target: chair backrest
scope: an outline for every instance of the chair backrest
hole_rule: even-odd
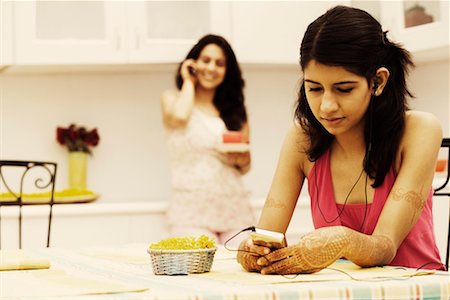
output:
[[[435,189],[434,191],[434,195],[437,196],[442,196],[447,197],[450,202],[450,190],[448,184],[450,180],[450,138],[444,138],[442,142],[441,147],[442,148],[448,153],[447,156],[447,161],[446,176],[443,184]],[[447,237],[446,259],[445,262],[446,268],[448,271],[449,267],[449,263],[450,241],[450,204],[449,207],[449,215]]]
[[[13,206],[18,207],[19,212],[18,219],[18,233],[19,249],[22,249],[22,205],[43,204],[49,205],[48,223],[47,232],[47,241],[46,246],[50,247],[50,240],[52,217],[52,212],[54,201],[54,192],[57,168],[57,164],[53,162],[25,161],[0,160],[0,249],[2,249],[2,227],[1,210],[3,206]]]

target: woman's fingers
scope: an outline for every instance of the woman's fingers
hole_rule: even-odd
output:
[[[270,274],[281,274],[279,275],[291,274],[290,271],[289,267],[287,266],[285,261],[277,261],[279,262],[275,262],[266,266],[261,269],[261,274],[265,274],[263,275]]]
[[[243,242],[242,242],[239,248],[239,252],[237,256],[246,254],[259,257],[260,256],[270,253],[270,248],[267,247],[254,244],[252,240],[250,239],[249,239]]]
[[[180,72],[183,79],[192,78],[190,79],[195,79],[195,77],[194,72],[193,72],[188,69],[195,70],[196,70],[196,61],[193,59],[188,59],[184,61],[181,67],[181,68]]]
[[[240,243],[239,251],[237,257],[238,262],[240,263],[245,270],[250,271],[259,271],[269,262],[266,260],[259,261],[263,256],[269,254],[271,250],[267,245],[263,246],[254,244],[251,238],[250,238]]]
[[[266,259],[271,263],[279,261],[289,257],[290,256],[289,254],[291,251],[291,247],[285,247],[272,252],[265,256]]]
[[[248,152],[228,152],[227,155],[228,160],[230,165],[244,165],[248,163],[250,159],[250,153]]]

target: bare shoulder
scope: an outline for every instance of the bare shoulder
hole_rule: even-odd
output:
[[[291,126],[288,133],[291,137],[298,145],[299,146],[299,150],[302,150],[302,152],[305,152],[307,148],[308,148],[310,143],[309,141],[309,137],[307,134],[298,122],[299,121],[294,121]]]
[[[411,136],[415,138],[421,138],[419,137],[427,138],[427,136],[431,138],[442,138],[442,128],[440,122],[437,117],[432,114],[427,112],[417,111],[409,111],[406,113],[405,126],[405,137]]]
[[[439,120],[432,114],[427,112],[415,111],[409,111],[406,113],[405,126],[405,130],[401,145],[402,147],[406,147],[410,146],[415,147],[419,145],[423,147],[426,145],[440,145],[442,138],[442,128]]]
[[[289,149],[291,154],[295,159],[295,160],[303,171],[304,174],[307,174],[309,169],[310,169],[309,164],[309,160],[307,154],[307,149],[309,148],[310,142],[309,137],[303,129],[298,122],[294,122],[289,129],[286,139],[285,144]]]
[[[406,112],[406,122],[421,122],[434,123],[439,124],[439,121],[435,115],[431,113],[422,111],[412,110]]]

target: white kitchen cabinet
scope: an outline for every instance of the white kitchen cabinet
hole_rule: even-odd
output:
[[[362,8],[372,14],[383,26],[383,30],[389,30],[389,37],[405,46],[413,55],[415,62],[419,62],[448,59],[449,55],[449,1],[404,1],[400,0],[394,1],[357,1],[231,1],[232,42],[240,62],[249,63],[298,64],[300,43],[308,25],[328,9],[339,4]],[[434,22],[427,24],[405,28],[405,10],[417,3],[422,4],[434,14]]]
[[[298,64],[300,44],[307,27],[311,22],[324,13],[330,8],[339,4],[348,4],[349,1],[234,1],[231,3],[232,29],[232,36],[233,46],[240,62],[251,63]]]
[[[213,33],[221,35],[230,40],[230,2],[226,1],[139,1],[127,3],[128,17],[128,29],[129,61],[132,63],[144,63],[149,61],[158,63],[173,62],[178,62],[184,59],[191,47],[197,42],[199,38],[209,33]]]
[[[384,30],[389,30],[388,37],[404,45],[413,55],[416,62],[422,62],[440,60],[449,60],[449,0],[435,1],[433,0],[429,1],[380,1],[380,10],[381,20]],[[433,22],[409,27],[406,26],[406,12],[415,5],[424,8],[426,14],[432,16]]]
[[[5,66],[9,65],[13,63],[13,26],[12,19],[13,21],[12,14],[12,2],[8,1],[0,1],[0,70]]]
[[[124,48],[124,38],[126,27],[126,22],[123,12],[123,3],[112,1],[16,1],[14,5],[14,17],[16,46],[15,50],[16,64],[20,65],[59,64],[74,64],[109,63],[124,62],[127,54]]]
[[[14,13],[16,48],[16,61],[17,65],[58,64],[95,64],[179,62],[192,45],[204,34],[214,32],[227,36],[229,31],[226,27],[229,23],[227,11],[229,2],[199,1],[21,1],[15,2]],[[218,24],[224,24],[221,28]]]

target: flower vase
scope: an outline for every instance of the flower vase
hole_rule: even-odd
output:
[[[83,190],[87,190],[87,163],[88,153],[80,151],[73,151],[69,153],[69,164],[68,168],[69,172],[69,187],[72,189]]]

